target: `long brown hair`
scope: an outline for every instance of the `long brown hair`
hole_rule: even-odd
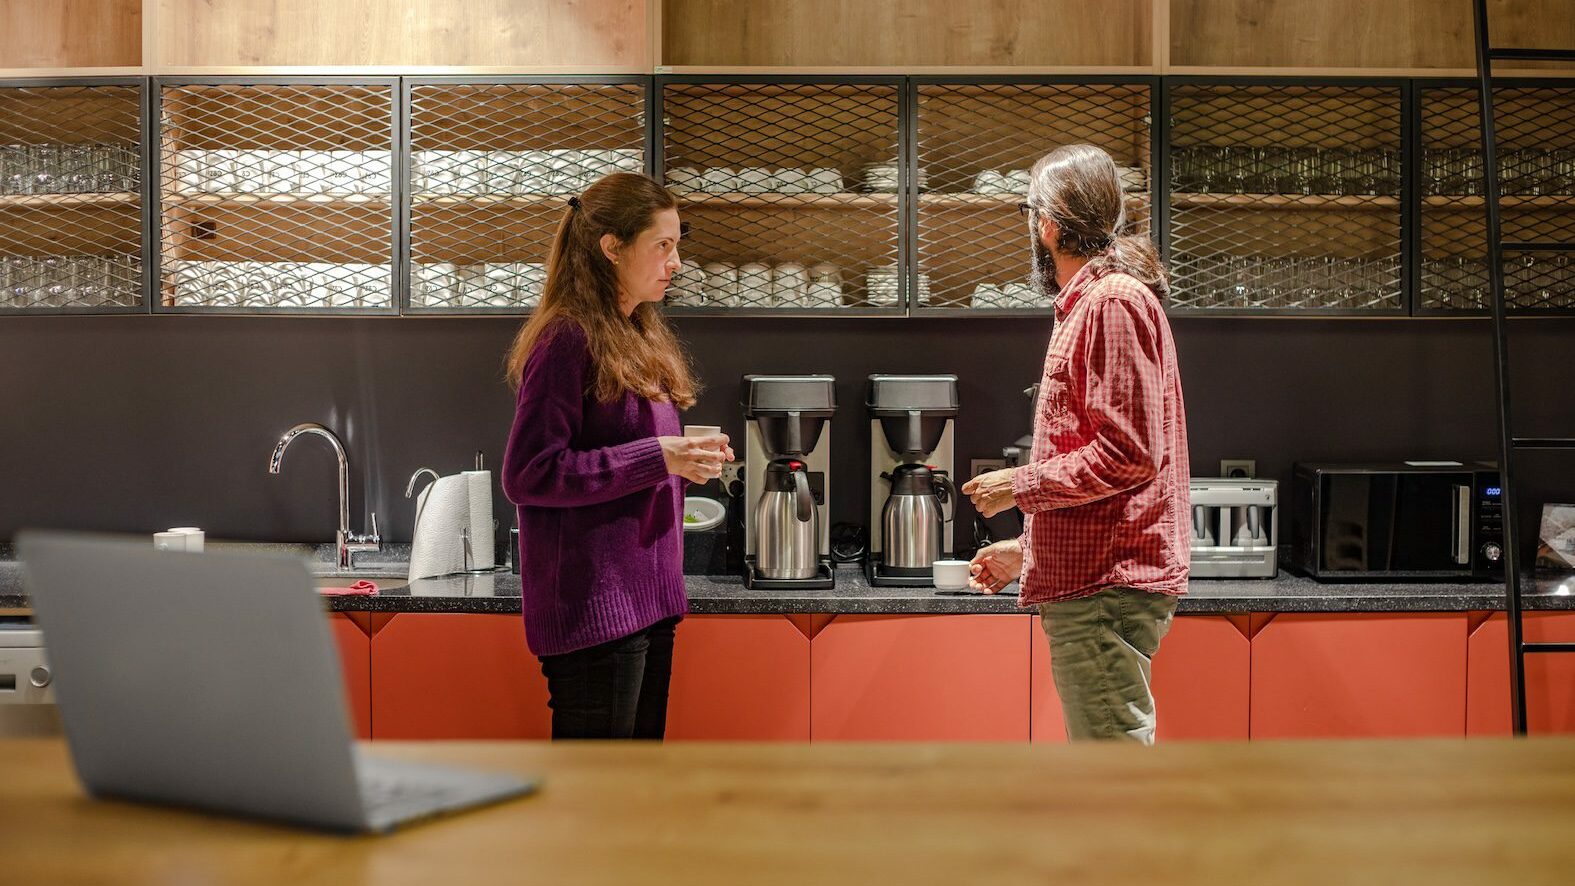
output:
[[[1032,169],[1029,201],[1033,209],[1048,216],[1059,228],[1057,247],[1062,252],[1090,259],[1089,264],[1097,272],[1112,270],[1128,274],[1162,295],[1169,290],[1167,276],[1150,237],[1128,233],[1123,191],[1115,164],[1108,153],[1093,145],[1075,144],[1059,147],[1039,160]]]
[[[659,183],[642,174],[614,173],[600,179],[569,203],[552,244],[541,304],[519,330],[507,359],[507,378],[517,390],[528,358],[543,336],[559,322],[574,322],[585,332],[595,374],[586,391],[606,404],[631,391],[650,400],[669,400],[684,410],[694,405],[697,387],[688,358],[656,304],[642,303],[627,317],[620,308],[616,271],[601,248],[601,237],[611,233],[622,246],[632,244],[641,232],[651,226],[656,212],[677,208],[677,199]]]

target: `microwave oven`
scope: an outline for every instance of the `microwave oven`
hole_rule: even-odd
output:
[[[1503,576],[1503,521],[1502,494],[1496,462],[1410,461],[1378,464],[1298,464],[1294,466],[1292,488],[1292,565],[1317,580],[1350,581],[1489,579]]]

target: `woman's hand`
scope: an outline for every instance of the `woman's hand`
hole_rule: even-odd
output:
[[[988,594],[995,594],[1020,577],[1023,559],[1021,544],[1017,538],[994,543],[978,551],[970,563],[970,588]]]
[[[969,496],[976,510],[985,518],[989,518],[1015,505],[1012,481],[1014,469],[1003,469],[978,475],[964,484],[961,491]]]
[[[702,484],[720,477],[722,463],[734,461],[734,453],[725,434],[702,437],[667,436],[658,438],[669,473],[683,478],[693,483]]]

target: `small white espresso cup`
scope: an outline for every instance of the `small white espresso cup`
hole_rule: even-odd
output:
[[[948,590],[962,590],[968,588],[970,573],[970,561],[964,560],[938,560],[933,563],[934,586],[939,589]]]
[[[167,531],[154,533],[153,542],[156,550],[165,551],[186,551],[187,534],[183,533]]]

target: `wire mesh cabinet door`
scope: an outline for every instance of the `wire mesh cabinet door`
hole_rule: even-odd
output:
[[[1116,162],[1126,196],[1125,232],[1147,234],[1151,232],[1153,164],[1153,81],[969,80],[915,78],[913,109],[916,116],[915,313],[1028,314],[1052,312],[1054,300],[1036,293],[1029,284],[1031,257],[1027,221],[1020,212],[1034,162],[1060,145],[1087,143],[1105,149]]]
[[[176,312],[288,312],[360,314],[395,313],[395,200],[396,79],[284,78],[266,81],[237,78],[161,78],[157,81],[160,261],[156,310]]]
[[[1403,223],[1404,84],[1399,81],[1319,82],[1174,78],[1167,81],[1169,176],[1169,249],[1172,311],[1251,314],[1401,314],[1406,310],[1402,263]]]
[[[1486,313],[1490,299],[1478,88],[1473,82],[1420,83],[1418,90],[1421,109],[1420,286],[1417,313]],[[1503,237],[1508,241],[1575,242],[1575,87],[1555,82],[1538,81],[1497,88],[1495,98]],[[1504,269],[1506,308],[1517,313],[1563,313],[1575,308],[1575,259],[1568,253],[1525,253],[1507,254]]]
[[[719,78],[657,77],[661,106],[658,155],[664,182],[681,197],[680,212],[690,229],[683,246],[684,267],[668,295],[675,312],[800,314],[905,314],[901,216],[908,177],[900,131],[901,78]]]
[[[567,199],[608,173],[645,171],[648,78],[619,78],[420,78],[407,80],[409,131],[409,311],[420,313],[528,313],[541,299],[550,245],[567,210]]]
[[[124,313],[145,311],[143,181],[144,85],[140,79],[0,80],[0,314]]]

